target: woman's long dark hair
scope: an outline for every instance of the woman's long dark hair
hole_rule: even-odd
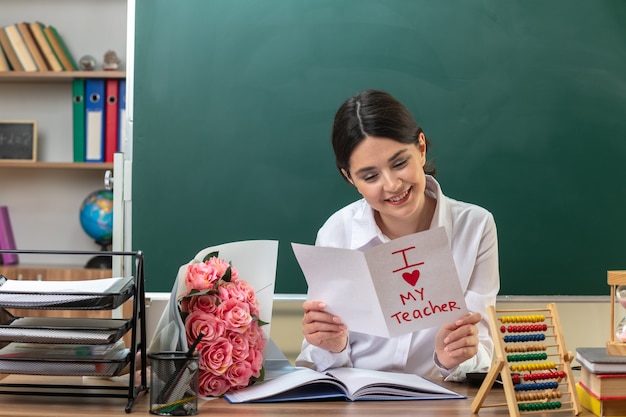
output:
[[[419,136],[423,131],[405,106],[389,94],[378,90],[366,90],[356,94],[343,103],[336,113],[332,131],[332,144],[336,159],[336,165],[340,172],[344,170],[350,175],[349,161],[352,153],[356,146],[368,136],[388,138],[406,144],[418,144]],[[433,162],[429,161],[424,166],[425,174],[435,175],[436,170]],[[431,143],[426,139],[427,150]]]

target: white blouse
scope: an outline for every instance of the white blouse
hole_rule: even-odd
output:
[[[337,367],[354,367],[378,370],[411,373],[429,377],[438,371],[448,380],[458,381],[463,380],[467,372],[485,372],[490,367],[493,353],[493,342],[489,334],[486,311],[487,305],[494,305],[499,288],[498,250],[496,225],[491,213],[479,206],[454,200],[443,195],[439,184],[433,177],[426,175],[426,193],[438,201],[430,228],[443,226],[446,231],[468,309],[482,314],[483,320],[478,324],[479,334],[478,354],[453,369],[447,370],[438,365],[434,351],[434,341],[438,328],[431,328],[391,338],[384,338],[350,331],[348,346],[341,353],[332,353],[303,341],[302,350],[296,361],[297,365],[310,367],[319,371]],[[331,216],[318,232],[316,245],[321,246],[365,250],[389,240],[376,225],[372,208],[362,199],[343,208]]]

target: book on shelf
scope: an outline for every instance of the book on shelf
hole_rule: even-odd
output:
[[[4,27],[4,30],[16,54],[21,65],[25,71],[30,72],[37,72],[37,67],[31,55],[27,46],[18,29],[16,24],[12,24]]]
[[[576,359],[581,365],[589,371],[596,374],[607,373],[626,373],[626,356],[617,356],[608,354],[605,347],[580,347],[576,349]]]
[[[603,417],[607,416],[617,417],[619,416],[626,417],[626,393],[618,399],[608,400],[602,400],[600,399],[592,393],[579,381],[576,384],[576,389],[581,406],[588,410],[595,415],[599,417]]]
[[[335,368],[324,373],[318,372],[308,368],[296,367],[293,371],[274,378],[225,395],[226,400],[232,403],[330,400],[334,399],[351,401],[372,400],[416,400],[439,399],[462,399],[466,397],[417,375],[355,368]]]
[[[19,60],[16,54],[4,29],[5,28],[0,28],[0,43],[8,61],[12,71],[25,71]]]
[[[41,52],[46,63],[50,70],[54,72],[58,72],[63,71],[63,67],[62,67],[51,46],[44,32],[45,26],[43,23],[35,21],[29,24],[30,29],[35,40]]]
[[[10,219],[9,210],[8,206],[0,206],[0,250],[15,250],[16,248],[13,230]],[[2,259],[2,263],[7,265],[18,263],[19,259],[17,254],[13,253],[2,253],[0,256]]]
[[[626,395],[626,373],[593,373],[586,368],[581,366],[580,382],[591,392],[600,398],[620,396],[621,395]]]
[[[43,30],[55,54],[59,60],[64,70],[69,71],[74,71],[78,70],[78,67],[70,52],[62,38],[59,34],[55,27],[49,25]]]
[[[3,50],[2,44],[0,44],[0,72],[3,72],[10,71],[10,66],[6,56]]]
[[[20,22],[16,24],[16,25],[22,37],[39,72],[45,72],[50,71],[45,61],[41,51],[31,31],[29,22]]]

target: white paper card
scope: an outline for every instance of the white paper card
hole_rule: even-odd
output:
[[[308,284],[308,299],[322,301],[327,304],[327,311],[339,317],[348,326],[349,330],[384,337],[392,337],[452,322],[468,312],[449,244],[444,228],[440,227],[393,240],[364,251],[307,245],[292,243],[292,247]]]

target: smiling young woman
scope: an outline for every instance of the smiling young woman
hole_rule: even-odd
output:
[[[326,312],[324,300],[309,300],[304,303],[303,331],[305,339],[296,363],[322,371],[329,368],[345,366],[410,373],[426,376],[436,372],[451,380],[463,380],[468,372],[486,371],[491,364],[493,345],[486,320],[486,307],[494,304],[499,288],[497,233],[494,219],[490,212],[478,206],[445,197],[435,177],[435,166],[426,158],[429,141],[406,107],[388,93],[376,90],[366,90],[355,95],[342,104],[336,114],[333,126],[332,141],[337,167],[342,175],[364,197],[335,212],[318,231],[316,245],[364,250],[400,237],[434,228],[445,227],[467,306],[473,312],[453,323],[392,338],[383,338],[350,331],[339,318]]]

